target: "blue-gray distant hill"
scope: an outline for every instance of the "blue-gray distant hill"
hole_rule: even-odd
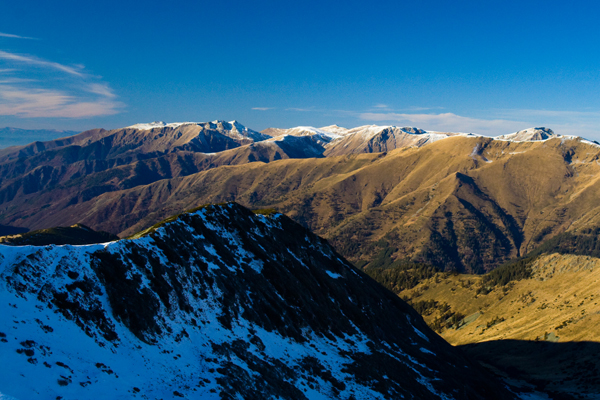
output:
[[[77,131],[56,130],[48,129],[31,130],[9,127],[0,128],[0,148],[4,148],[12,146],[20,146],[39,141],[46,141],[71,136],[77,134]]]

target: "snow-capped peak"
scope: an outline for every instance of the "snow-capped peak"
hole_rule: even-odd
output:
[[[369,138],[374,136],[389,128],[395,128],[392,126],[387,126],[369,125],[365,125],[348,130],[348,135],[356,134],[360,134],[363,138]]]
[[[544,127],[533,127],[527,129],[516,132],[510,134],[497,136],[496,139],[503,140],[507,140],[520,142],[521,141],[538,141],[545,140],[553,138],[560,137],[560,135],[556,135],[552,130]]]
[[[156,121],[149,123],[140,123],[129,126],[124,129],[150,130],[156,128],[162,128],[166,127],[171,128],[177,128],[183,125],[192,124],[197,124],[194,122],[184,122],[170,123],[166,123],[163,121]]]
[[[250,130],[248,128],[241,124],[236,120],[234,120],[229,122],[238,132],[246,131]]]
[[[347,128],[341,127],[335,124],[333,125],[327,126],[319,128],[320,131],[323,131],[338,135],[343,136],[347,134],[349,130]]]
[[[327,130],[317,128],[310,126],[300,126],[292,128],[287,130],[287,134],[294,136],[308,136],[317,135],[329,141],[342,137],[341,135],[332,132]]]

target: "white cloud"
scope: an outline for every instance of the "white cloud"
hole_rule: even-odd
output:
[[[252,110],[265,111],[275,109],[272,107],[253,107]]]
[[[294,108],[287,108],[286,111],[290,111],[305,112],[313,112],[318,111],[313,108],[298,108],[292,107]]]
[[[119,103],[108,100],[105,98],[101,98],[90,101],[82,101],[76,97],[61,91],[56,91],[44,89],[26,88],[20,88],[7,85],[0,85],[0,115],[11,115],[30,118],[45,117],[81,118],[115,114],[119,112]]]
[[[600,138],[600,110],[585,110],[581,111],[567,110],[547,110],[525,109],[503,109],[499,110],[492,110],[490,113],[497,117],[507,119],[530,121],[530,126],[544,126],[553,129],[557,134],[576,135],[596,140]]]
[[[88,91],[91,93],[97,94],[104,97],[111,99],[116,97],[116,96],[113,92],[108,86],[107,84],[102,83],[93,83],[88,85]]]
[[[10,38],[23,39],[34,39],[34,38],[22,36],[12,34],[4,33],[0,32],[0,37]]]
[[[388,105],[384,104],[376,104],[376,105],[372,107],[375,108],[385,109],[389,108]]]
[[[0,60],[4,60],[8,67],[0,71],[3,76],[0,80],[0,115],[9,115],[25,118],[52,117],[71,118],[85,118],[117,114],[123,106],[107,83],[101,81],[97,78],[83,72],[84,67],[80,65],[74,66],[69,66],[28,55],[10,53],[0,50]]]
[[[0,50],[0,59],[11,61],[15,61],[19,63],[24,63],[26,64],[55,69],[66,73],[72,75],[82,77],[85,75],[77,69],[80,69],[67,66],[54,62],[45,61],[31,56],[10,53]]]
[[[383,113],[361,113],[360,118],[364,120],[381,122],[383,121],[396,123],[400,125],[416,126],[423,129],[436,131],[459,132],[470,132],[494,136],[512,132],[524,128],[523,122],[498,119],[492,120],[478,119],[460,116],[452,113],[432,114]]]
[[[555,133],[566,135],[576,135],[592,139],[600,139],[600,112],[592,111],[560,111],[538,110],[493,110],[488,113],[491,119],[484,119],[461,116],[453,113],[428,114],[418,113],[378,113],[366,112],[359,115],[359,119],[378,123],[385,122],[403,126],[415,126],[427,130],[453,132],[469,132],[492,136],[510,133],[531,127],[544,126],[553,129]]]
[[[502,110],[494,110],[494,113],[498,115],[526,117],[532,117],[530,116],[541,117],[566,118],[574,118],[578,119],[587,118],[600,118],[600,111],[583,111],[561,110],[547,110],[525,109],[506,109]]]

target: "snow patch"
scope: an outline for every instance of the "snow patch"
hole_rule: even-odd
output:
[[[335,279],[342,278],[342,275],[341,275],[337,273],[332,272],[328,270],[325,270],[325,271],[331,278]]]

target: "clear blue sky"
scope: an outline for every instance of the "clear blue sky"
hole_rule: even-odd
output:
[[[56,1],[0,0],[0,126],[83,130],[96,127],[113,128],[157,120],[170,122],[236,119],[250,128],[339,125],[349,127],[375,123],[497,135],[533,126],[547,126],[562,134],[576,134],[600,140],[600,3],[595,1],[566,2],[562,1],[311,1],[293,2],[271,1]]]

